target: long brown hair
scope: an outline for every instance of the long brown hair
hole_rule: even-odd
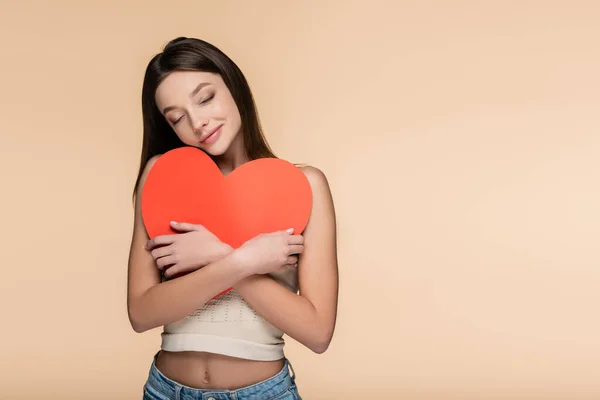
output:
[[[262,158],[277,158],[267,142],[261,126],[252,92],[245,77],[237,65],[230,58],[214,45],[197,38],[178,37],[168,42],[161,53],[155,55],[150,61],[146,69],[143,84],[142,93],[143,139],[139,169],[133,192],[134,197],[145,167],[149,159],[156,155],[163,154],[168,151],[185,145],[177,136],[158,108],[155,101],[155,92],[161,81],[171,72],[179,70],[211,72],[219,74],[228,88],[239,110],[241,119],[241,127],[247,156],[251,160]]]

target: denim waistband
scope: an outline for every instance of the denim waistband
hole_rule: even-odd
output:
[[[147,384],[160,393],[170,399],[219,400],[246,399],[260,399],[278,395],[279,393],[295,383],[295,373],[291,364],[287,358],[284,359],[284,367],[275,375],[263,381],[248,386],[233,390],[221,389],[198,389],[183,385],[170,379],[160,372],[156,366],[156,361],[158,352],[154,357],[151,365]]]

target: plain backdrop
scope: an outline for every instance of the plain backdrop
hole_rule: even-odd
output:
[[[465,400],[510,399],[579,400],[600,398],[599,246],[600,230],[600,3],[593,1],[221,1],[2,1],[0,5],[0,79],[1,261],[0,298],[1,326],[0,399],[139,399],[152,357],[159,347],[160,328],[138,335],[130,328],[126,310],[126,270],[133,218],[131,196],[141,149],[141,84],[146,63],[173,37],[196,36],[215,44],[237,62],[251,84],[268,140],[280,158],[313,165],[325,172],[332,188],[338,219],[340,284],[339,315],[335,337],[328,351],[319,356],[290,339],[286,347],[304,399],[354,399]]]

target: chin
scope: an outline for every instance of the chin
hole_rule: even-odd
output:
[[[224,154],[227,150],[229,146],[229,144],[225,141],[220,140],[209,146],[204,146],[202,145],[198,146],[207,153],[211,155],[212,156],[220,156]]]

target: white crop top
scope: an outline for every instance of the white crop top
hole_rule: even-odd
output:
[[[180,321],[165,325],[161,337],[162,341],[161,348],[166,351],[198,351],[214,353],[245,359],[267,361],[277,360],[284,357],[284,345],[283,332],[265,320],[252,309],[249,305],[234,289],[227,293],[209,301],[200,308]],[[298,289],[297,269],[289,269],[284,271],[268,274],[274,279],[292,292],[297,293]]]

